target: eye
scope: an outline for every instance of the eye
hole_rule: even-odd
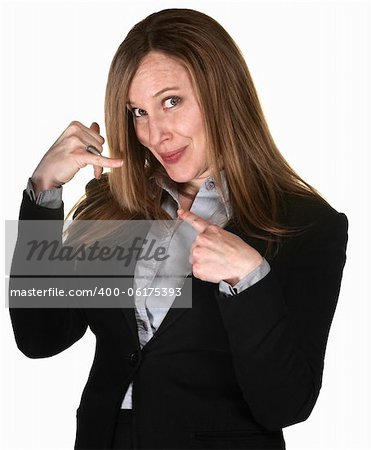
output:
[[[138,118],[143,116],[147,114],[148,113],[144,110],[139,108],[133,108],[129,111],[131,111],[134,116],[134,117]]]
[[[181,101],[180,97],[174,96],[173,96],[164,100],[164,104],[165,108],[171,108],[175,106]]]

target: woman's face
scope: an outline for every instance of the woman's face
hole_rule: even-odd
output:
[[[188,183],[192,191],[196,193],[209,173],[206,160],[206,135],[203,117],[187,70],[177,60],[162,53],[151,51],[142,61],[134,77],[129,90],[128,108],[132,111],[134,118],[134,124],[137,137],[141,144],[148,148],[163,166],[171,179],[177,182]]]

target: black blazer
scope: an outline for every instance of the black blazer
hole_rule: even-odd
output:
[[[282,428],[306,420],[315,405],[321,386],[326,344],[339,293],[346,252],[348,222],[345,215],[312,199],[288,194],[285,202],[284,221],[289,225],[309,226],[305,232],[295,237],[285,238],[276,257],[265,256],[271,266],[271,272],[256,284],[232,298],[221,298],[217,285],[194,278],[192,308],[170,310],[152,339],[140,351],[134,309],[9,309],[18,348],[29,358],[49,357],[66,349],[82,337],[89,326],[96,337],[96,354],[77,412],[77,429],[75,449],[111,449],[115,423],[122,400],[130,382],[133,382],[133,421],[134,445],[136,449],[285,449]],[[24,192],[19,219],[64,219],[63,206],[56,210],[35,205]],[[267,245],[261,240],[242,237],[264,256]],[[227,230],[243,237],[237,228],[228,226]]]

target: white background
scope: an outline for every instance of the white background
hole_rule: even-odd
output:
[[[179,1],[113,2],[105,1],[25,2],[9,1],[2,4],[2,96],[1,141],[3,193],[5,218],[16,220],[23,189],[37,162],[72,120],[78,120],[89,126],[92,121],[99,121],[104,136],[103,104],[106,80],[110,63],[117,48],[131,27],[150,13],[168,7],[188,7],[204,11],[220,22],[234,38],[244,53],[272,133],[281,152],[302,177],[318,189],[337,210],[346,213],[349,220],[348,256],[339,301],[328,344],[322,391],[313,412],[307,421],[284,430],[288,450],[309,449],[370,449],[371,443],[367,429],[371,423],[370,406],[370,263],[370,121],[370,5],[368,1],[259,1],[237,2]],[[52,358],[36,360],[29,359],[16,349],[7,309],[2,308],[2,361],[3,449],[72,449],[75,436],[75,411],[93,359],[94,339],[90,331],[70,349]],[[64,188],[66,212],[84,191],[85,183],[92,178],[92,168],[85,168]]]

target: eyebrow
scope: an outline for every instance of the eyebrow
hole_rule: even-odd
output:
[[[162,89],[153,95],[154,99],[155,98],[159,96],[165,92],[171,90],[179,90],[180,88],[175,86],[173,87],[166,87]],[[129,99],[128,98],[127,104],[132,106],[134,103]]]
[[[167,87],[154,94],[153,98],[154,97],[157,97],[165,92],[169,90],[179,90],[179,87]]]

